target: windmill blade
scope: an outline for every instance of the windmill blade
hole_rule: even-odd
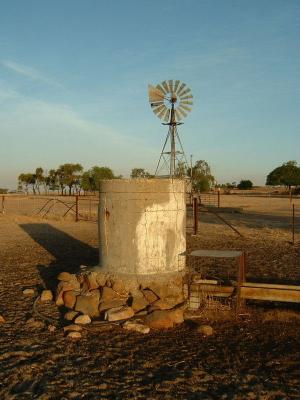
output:
[[[188,100],[181,100],[180,104],[184,104],[193,105],[193,102]]]
[[[175,112],[175,116],[177,121],[179,121],[183,118],[182,117],[176,108]]]
[[[170,112],[171,112],[168,108],[167,111],[163,119],[164,119],[165,122],[169,122]]]
[[[160,118],[163,120],[165,120],[166,115],[167,115],[169,110],[166,108],[165,107],[165,111],[164,109],[160,115]]]
[[[163,87],[159,84],[156,86],[156,88],[165,94],[167,93]]]
[[[191,94],[189,94],[185,96],[180,96],[181,98],[181,100],[190,99],[194,98],[193,97],[193,95]]]
[[[187,113],[184,111],[183,110],[181,106],[176,110],[184,117],[187,117]]]
[[[156,102],[150,103],[151,107],[153,108],[154,106],[154,108],[160,105],[164,104],[164,101],[158,101]]]
[[[164,93],[157,88],[149,84],[148,86],[148,90],[149,100],[152,104],[152,102],[162,101],[164,98]]]
[[[186,86],[186,84],[184,83],[182,83],[179,88],[176,94],[179,96],[180,96],[180,94],[184,89]]]
[[[165,113],[167,109],[165,105],[164,106],[161,111],[157,114],[158,117],[162,119],[162,118]]]
[[[167,81],[164,81],[161,83],[164,88],[166,91],[166,93],[169,93],[170,91],[169,87],[167,83]]]
[[[153,109],[153,111],[157,116],[164,108],[165,110],[165,105],[163,105],[165,104],[161,105]]]
[[[174,93],[176,93],[177,90],[180,83],[180,80],[176,80],[175,83],[174,89]]]
[[[180,108],[184,109],[185,110],[190,112],[192,110],[191,107],[185,106],[187,105],[180,104]]]
[[[174,91],[173,87],[174,89],[174,81],[172,80],[167,81],[169,82],[169,84],[170,92],[173,93]]]
[[[190,88],[186,88],[184,91],[177,95],[181,96],[180,97],[185,95],[190,92],[191,92],[191,89]]]

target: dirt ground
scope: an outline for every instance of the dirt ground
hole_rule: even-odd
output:
[[[265,316],[274,314],[274,306],[253,304],[247,311],[236,319],[225,320],[202,320],[215,328],[214,336],[205,337],[198,333],[193,324],[187,323],[175,329],[143,335],[127,332],[116,326],[109,329],[96,327],[84,332],[82,339],[73,342],[63,336],[61,315],[54,304],[39,306],[39,310],[58,321],[56,331],[50,332],[47,325],[33,328],[26,321],[34,315],[33,307],[34,299],[23,295],[22,289],[34,286],[38,291],[45,287],[54,288],[56,275],[63,270],[76,272],[81,264],[88,265],[97,265],[97,225],[91,222],[54,221],[20,216],[10,216],[0,215],[0,313],[8,321],[0,326],[0,399],[265,399],[300,399],[300,328],[299,307],[291,306],[282,310],[282,304],[276,320]],[[244,249],[247,253],[248,278],[278,282],[289,281],[300,284],[300,236],[296,235],[297,245],[289,244],[291,237],[288,227],[288,215],[274,215],[284,218],[282,227],[261,224],[245,213],[236,218],[236,214],[225,215],[245,237],[242,238],[207,213],[200,216],[200,228],[198,236],[187,235],[188,250],[203,248],[227,248]],[[216,263],[207,266],[188,258],[188,263],[197,269],[208,268],[213,275],[235,276],[235,266]]]

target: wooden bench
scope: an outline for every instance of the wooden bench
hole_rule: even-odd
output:
[[[198,257],[223,258],[236,258],[238,262],[237,285],[237,312],[244,305],[246,300],[261,300],[268,301],[289,302],[300,303],[300,286],[296,285],[273,284],[250,282],[246,282],[245,252],[234,250],[195,250],[188,255]],[[234,291],[234,287],[217,285],[217,282],[201,280],[198,283],[196,282],[191,285],[201,285],[201,290],[211,293],[217,297],[229,297]]]

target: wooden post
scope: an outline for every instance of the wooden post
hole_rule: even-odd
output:
[[[295,206],[293,202],[292,207],[292,243],[294,246],[295,242]]]
[[[2,199],[2,214],[6,213],[5,212],[5,197],[3,194]]]
[[[79,218],[78,209],[78,195],[76,195],[76,199],[75,210],[76,215],[75,218],[75,222],[78,222]]]
[[[194,197],[193,202],[194,221],[194,235],[197,235],[198,229],[198,201],[197,197]]]
[[[217,197],[218,195],[218,208],[220,208],[220,190],[218,187]]]
[[[245,281],[246,276],[245,275],[245,252],[243,251],[241,255],[238,259],[238,273],[237,292],[237,304],[236,311],[237,313],[243,308],[245,304],[245,300],[241,298],[241,290],[242,286]]]

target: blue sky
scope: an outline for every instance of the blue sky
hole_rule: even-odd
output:
[[[153,173],[167,131],[151,111],[147,97],[147,83],[156,84],[166,79],[180,79],[191,87],[195,100],[193,110],[180,128],[180,135],[187,156],[208,161],[218,182],[237,181],[250,178],[255,184],[264,184],[267,173],[283,162],[294,159],[299,162],[300,134],[300,52],[299,48],[300,28],[300,2],[295,0],[242,0],[178,1],[114,0],[6,1],[0,0],[0,187],[15,188],[18,174],[28,172],[41,165],[46,170],[67,162],[80,162],[87,169],[94,165],[108,165],[118,174],[128,175],[133,167],[144,167]]]

